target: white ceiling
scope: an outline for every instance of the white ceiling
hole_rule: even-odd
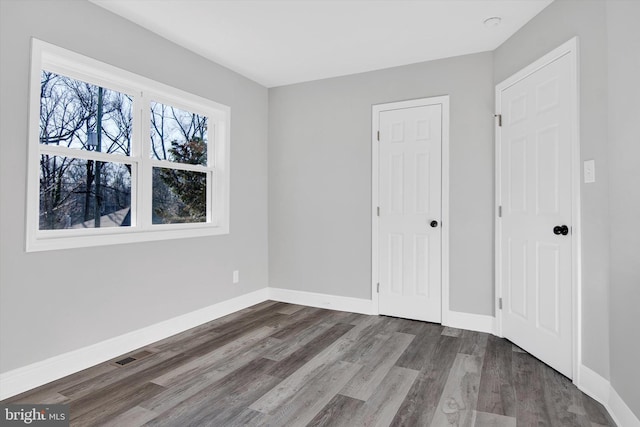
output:
[[[271,87],[379,69],[460,55],[493,50],[554,0],[89,0],[94,3],[128,19],[182,46],[233,70],[267,87]],[[493,28],[484,27],[483,20],[494,16],[502,17],[502,24]]]

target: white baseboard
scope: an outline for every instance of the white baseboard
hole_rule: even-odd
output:
[[[609,399],[609,404],[605,405],[612,417],[619,427],[640,427],[640,420],[631,410],[612,386]]]
[[[334,310],[351,312],[370,315],[375,314],[371,300],[317,293],[308,292],[279,288],[273,288],[268,288],[270,300],[290,303]]]
[[[581,365],[579,369],[579,376],[577,384],[578,388],[591,397],[600,403],[605,407],[616,424],[620,427],[640,427],[640,421],[614,389],[608,380],[584,365]]]
[[[197,326],[267,300],[268,294],[267,287],[259,290],[243,295],[134,331],[82,348],[72,351],[4,373],[0,374],[0,400],[10,397],[79,371],[115,358],[121,355]]]
[[[591,369],[584,365],[580,365],[578,372],[579,377],[576,382],[576,386],[583,392],[602,404],[606,406],[610,398],[610,391],[611,387],[609,381]]]
[[[487,315],[483,315],[468,313],[453,311],[448,311],[445,317],[443,315],[443,325],[455,328],[487,333],[495,334],[495,317]]]

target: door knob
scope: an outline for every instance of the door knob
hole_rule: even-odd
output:
[[[566,235],[569,233],[569,229],[568,226],[564,225],[560,225],[562,226],[555,226],[553,229],[554,234],[559,235]]]
[[[433,220],[430,222],[430,226],[434,228],[438,226],[438,221],[434,220]]]

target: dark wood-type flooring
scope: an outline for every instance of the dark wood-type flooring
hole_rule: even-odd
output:
[[[381,316],[369,316],[268,301],[211,322],[9,399],[2,403],[69,403],[72,426],[277,426],[493,426],[579,426],[590,427],[614,425],[604,408],[578,390],[568,379],[507,341],[488,334],[449,328],[435,324]],[[137,360],[123,366],[114,362],[130,356]]]

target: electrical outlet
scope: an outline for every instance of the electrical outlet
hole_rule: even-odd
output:
[[[235,284],[239,283],[239,272],[240,271],[236,270],[234,271],[233,272],[233,283]]]

